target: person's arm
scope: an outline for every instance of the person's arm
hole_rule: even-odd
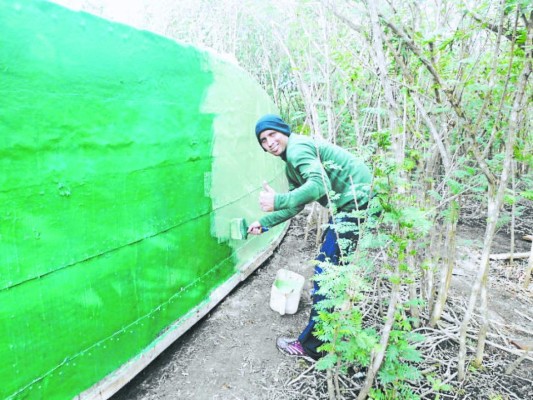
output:
[[[293,217],[303,210],[305,205],[317,200],[324,196],[327,192],[331,190],[331,183],[323,167],[317,154],[317,151],[313,144],[307,144],[298,146],[292,150],[287,161],[305,183],[297,188],[295,183],[289,177],[289,192],[281,194],[277,193],[271,194],[268,185],[264,186],[264,197],[260,194],[260,203],[263,210],[271,213],[263,217],[258,221],[262,226],[271,227],[279,224]],[[271,206],[268,197],[273,197],[273,203]]]
[[[259,221],[255,221],[261,226],[272,227],[286,221],[299,213],[303,209],[305,205],[298,207],[280,210],[275,210],[274,207],[275,198],[278,194],[265,182],[263,184],[263,190],[260,194],[260,205],[263,211],[269,212],[269,214],[263,217]],[[296,189],[295,185],[289,179],[289,190],[291,191]]]
[[[258,221],[261,225],[269,228],[277,225],[288,220],[296,215],[303,210],[305,205],[300,206],[302,207],[298,207],[287,209],[275,211],[263,217]]]
[[[318,200],[331,190],[331,183],[314,148],[310,148],[311,144],[304,146],[299,146],[288,161],[302,178],[305,183],[299,187],[284,194],[276,194],[274,204],[274,210],[301,209],[307,204]]]

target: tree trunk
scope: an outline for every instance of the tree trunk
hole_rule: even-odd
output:
[[[456,234],[458,218],[458,203],[454,201],[450,205],[450,218],[447,222],[446,227],[446,233],[443,260],[437,298],[435,302],[429,326],[434,327],[440,318],[445,306],[453,272],[454,262],[455,264],[456,242]]]
[[[488,253],[482,281],[481,294],[481,310],[482,322],[478,336],[478,344],[476,354],[475,364],[479,366],[482,364],[484,352],[486,337],[488,330],[488,313],[487,284],[489,267],[488,260],[488,256],[490,256],[490,249],[500,211],[503,204],[504,194],[507,188],[510,174],[512,170],[514,151],[514,145],[519,127],[519,112],[524,108],[523,100],[528,97],[524,95],[531,69],[531,59],[530,56],[527,60],[519,80],[516,96],[513,103],[513,108],[511,112],[508,130],[508,137],[505,143],[505,158],[499,188],[493,201],[489,192],[489,201],[488,214],[489,224],[493,224],[491,241],[486,244]],[[528,44],[531,45],[531,37],[528,35]],[[490,216],[494,213],[494,217]],[[485,256],[485,248],[483,254]],[[530,34],[530,29],[527,34]]]
[[[488,328],[487,296],[486,285],[488,279],[490,251],[500,211],[503,201],[503,196],[507,186],[513,158],[514,144],[518,127],[519,112],[523,107],[524,93],[531,70],[531,59],[528,57],[519,79],[511,113],[507,139],[505,143],[506,149],[504,163],[498,188],[489,180],[488,206],[487,215],[488,219],[485,234],[484,244],[479,271],[473,286],[468,305],[460,330],[459,340],[460,344],[458,368],[458,379],[462,381],[465,377],[466,349],[466,336],[468,327],[473,314],[478,295],[481,290],[481,309],[482,323],[480,329],[475,363],[481,365],[483,357],[486,335]],[[528,42],[532,41],[529,34]]]

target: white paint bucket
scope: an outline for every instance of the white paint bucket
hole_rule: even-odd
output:
[[[283,315],[288,314],[293,314],[297,311],[301,294],[305,281],[304,277],[294,272],[280,268],[277,273],[276,278],[272,286],[271,291],[270,305],[271,309]]]

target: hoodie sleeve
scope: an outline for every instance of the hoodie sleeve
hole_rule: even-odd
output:
[[[274,208],[276,210],[283,210],[299,208],[301,209],[307,204],[318,200],[331,190],[331,183],[325,171],[319,158],[317,148],[311,143],[305,143],[294,147],[288,155],[287,160],[290,169],[297,175],[297,179],[304,183],[287,193],[281,194],[276,194]]]
[[[275,211],[261,218],[259,221],[262,226],[268,227],[272,227],[277,225],[283,222],[288,220],[296,215],[303,210],[304,206],[302,206],[297,208],[293,208]]]
[[[284,209],[274,211],[261,218],[259,221],[262,226],[268,227],[272,227],[286,221],[301,212],[305,206],[305,204],[302,206]],[[291,191],[295,189],[294,185],[289,179],[289,190]]]

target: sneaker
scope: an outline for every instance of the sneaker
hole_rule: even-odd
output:
[[[308,356],[298,339],[282,337],[279,337],[276,342],[277,348],[284,354],[290,356],[301,357],[312,360],[312,358]]]

